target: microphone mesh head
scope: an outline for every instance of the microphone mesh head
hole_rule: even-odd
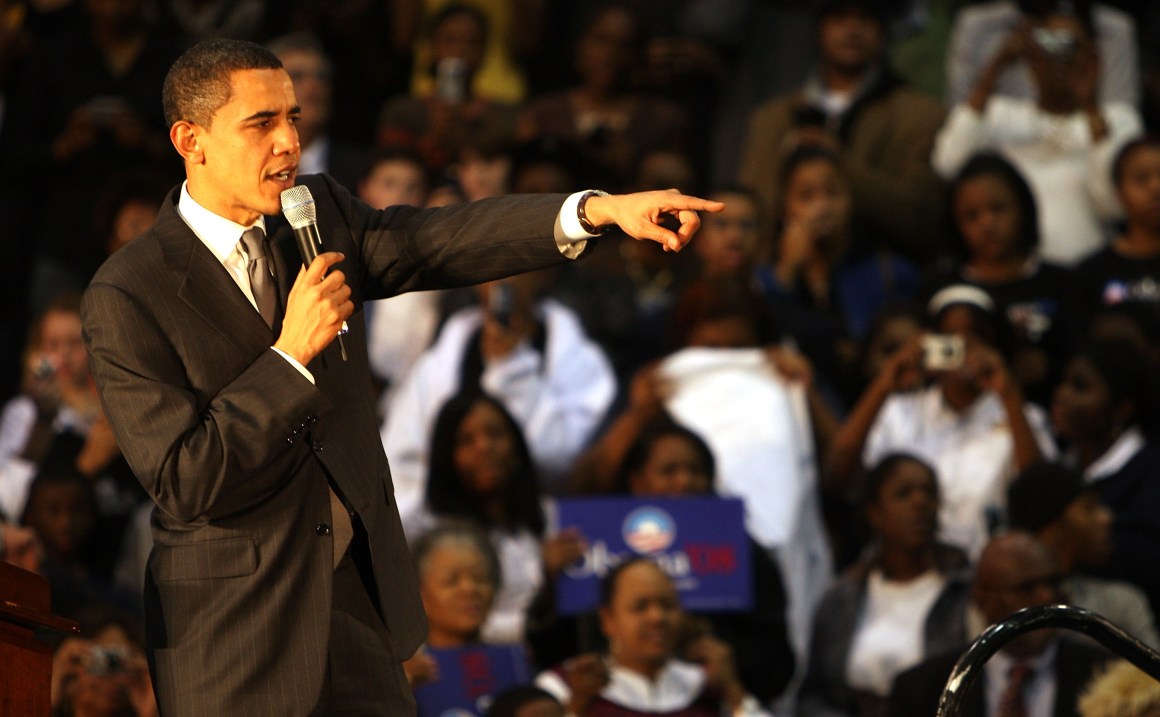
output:
[[[283,214],[294,229],[301,229],[316,222],[316,207],[311,193],[308,187],[302,185],[298,185],[282,191],[280,197]]]

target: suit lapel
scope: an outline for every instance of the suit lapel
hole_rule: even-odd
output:
[[[178,297],[203,318],[234,346],[248,355],[253,355],[272,344],[273,334],[227,271],[212,253],[191,230],[177,212],[174,200],[164,205],[158,219],[157,228],[168,266],[173,266],[181,277],[177,292]]]

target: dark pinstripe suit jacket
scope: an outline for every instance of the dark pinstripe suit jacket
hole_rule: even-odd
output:
[[[394,501],[391,479],[379,436],[366,353],[362,302],[406,291],[475,283],[564,261],[551,236],[562,196],[509,197],[438,210],[395,208],[380,213],[359,202],[327,176],[301,177],[315,197],[324,246],[346,254],[341,265],[357,306],[346,341],[350,361],[342,363],[335,343],[307,366],[318,383],[312,384],[270,347],[275,337],[218,261],[176,213],[176,189],[148,233],[111,257],[95,276],[84,298],[82,317],[94,374],[114,433],[136,475],[156,503],[152,521],[155,544],[146,581],[146,628],[160,705],[165,715],[289,715],[306,713],[318,699],[326,665],[332,582],[332,537],[316,527],[330,522],[326,475],[330,476],[367,527],[383,613],[397,655],[407,657],[425,637],[426,623]],[[292,232],[281,216],[266,218],[284,298],[300,264]]]

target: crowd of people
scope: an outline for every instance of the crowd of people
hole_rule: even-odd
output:
[[[229,37],[264,43],[284,63],[299,103],[300,174],[327,173],[369,205],[434,207],[516,193],[674,189],[725,202],[680,255],[648,242],[601,239],[577,262],[468,289],[410,293],[363,305],[351,321],[365,321],[382,437],[409,546],[430,626],[428,641],[404,666],[416,696],[440,691],[439,653],[506,646],[520,678],[491,686],[478,715],[931,715],[954,660],[982,628],[1024,607],[1065,601],[1097,612],[1155,648],[1160,596],[1160,11],[1152,3],[1079,0],[700,0],[648,1],[438,0],[348,1],[0,0],[0,210],[6,218],[0,362],[0,557],[49,579],[55,612],[80,621],[84,633],[57,646],[52,701],[59,715],[155,715],[139,620],[153,506],[122,456],[90,375],[80,324],[80,297],[98,265],[147,229],[182,172],[162,118],[161,81],[181,50],[204,38]],[[556,614],[556,578],[590,547],[583,531],[557,520],[557,503],[576,496],[742,498],[754,599],[750,613],[683,612],[675,582],[651,560],[626,560],[605,577],[598,608],[586,616]],[[1157,715],[1160,690],[1085,642],[1045,630],[1011,642],[987,666],[972,715]]]

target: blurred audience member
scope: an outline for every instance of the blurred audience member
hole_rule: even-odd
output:
[[[516,684],[509,680],[530,680],[531,669],[522,647],[514,644],[507,656],[514,664],[486,669],[477,663],[476,673],[464,672],[464,684],[448,685],[453,676],[439,673],[437,658],[443,655],[463,655],[465,649],[482,646],[481,632],[501,584],[499,560],[487,537],[477,528],[468,524],[449,522],[425,534],[414,543],[413,556],[418,574],[420,591],[429,624],[428,642],[417,654],[404,662],[404,670],[414,689],[421,715],[433,714],[423,707],[438,704],[445,709],[456,699],[463,700],[457,707],[469,714],[480,714],[493,695]]]
[[[570,530],[548,536],[540,483],[521,429],[500,401],[470,388],[445,402],[434,422],[425,503],[406,514],[404,526],[412,540],[445,519],[467,519],[488,532],[498,554],[503,578],[481,636],[489,642],[514,642],[523,640],[528,609],[544,582],[550,582],[562,568],[580,557],[585,547],[581,536]]]
[[[782,327],[814,365],[827,385],[837,388],[841,405],[850,405],[856,400],[855,349],[877,311],[885,305],[914,299],[920,287],[920,272],[908,261],[888,251],[872,237],[856,231],[851,180],[838,156],[824,147],[804,145],[791,152],[784,160],[778,184],[781,193],[777,207],[778,231],[768,271],[762,274],[763,288]]]
[[[261,34],[264,26],[270,19],[269,14],[276,7],[268,0],[167,0],[156,4],[154,10],[157,14],[160,26],[167,35],[174,37],[180,47],[185,48],[204,40],[224,37],[256,41]]]
[[[456,160],[465,141],[475,136],[487,136],[505,142],[510,140],[515,128],[515,108],[477,95],[474,90],[474,81],[490,40],[491,30],[486,13],[474,4],[450,3],[445,5],[428,20],[426,32],[430,48],[429,61],[419,70],[435,78],[433,83],[425,83],[426,89],[414,95],[399,95],[389,100],[379,113],[376,140],[379,147],[412,149],[420,154],[430,169],[436,172],[444,170]]]
[[[634,403],[609,428],[586,457],[599,470],[608,470],[603,486],[583,486],[584,491],[594,490],[603,495],[621,495],[669,497],[715,496],[716,462],[710,448],[700,436],[674,421],[665,414],[655,375],[642,373],[634,387]],[[794,673],[794,654],[788,639],[786,611],[787,599],[781,571],[767,551],[750,538],[753,609],[747,612],[702,612],[692,617],[699,630],[722,640],[733,648],[738,675],[748,690],[764,703],[782,694]],[[569,655],[579,650],[574,631],[567,641],[553,636],[553,649],[566,642]],[[554,653],[553,663],[566,656]],[[537,648],[538,658],[544,651]]]
[[[648,558],[634,558],[615,567],[603,581],[599,612],[601,628],[609,643],[607,657],[589,652],[570,659],[557,668],[540,674],[535,683],[555,696],[575,717],[593,717],[610,714],[681,715],[712,717],[723,714],[745,717],[767,715],[753,696],[747,694],[736,673],[730,647],[715,639],[704,635],[693,649],[693,664],[675,657],[683,619],[675,586],[665,572]]]
[[[1029,400],[1046,407],[1065,358],[1079,334],[1082,309],[1076,298],[1075,278],[1071,271],[1038,256],[1040,240],[1037,208],[1032,190],[1018,170],[999,155],[979,154],[969,160],[953,180],[949,193],[951,231],[960,265],[934,275],[926,291],[928,296],[952,284],[968,284],[982,288],[995,301],[997,314],[1003,315],[1012,330],[1011,367]]]
[[[443,315],[441,304],[442,290],[402,294],[367,305],[368,354],[372,371],[384,386],[379,410],[381,418],[385,417],[391,396],[419,357],[431,344]],[[429,174],[421,158],[410,150],[378,150],[373,155],[357,186],[358,197],[374,207],[383,209],[395,205],[425,206],[431,184]]]
[[[1077,6],[1078,14],[1053,11],[1017,29],[1003,42],[973,84],[969,96],[955,104],[938,135],[931,161],[936,171],[947,180],[955,176],[973,154],[986,150],[1001,152],[1023,173],[1034,191],[1038,205],[1042,256],[1048,260],[1070,266],[1105,244],[1105,219],[1116,211],[1109,173],[1113,156],[1124,143],[1143,131],[1140,116],[1131,103],[1102,100],[1099,95],[1099,55],[1092,40],[1092,17]],[[1015,61],[1028,61],[1037,91],[1035,97],[1012,97],[996,94],[997,76]]]
[[[1160,138],[1152,136],[1134,140],[1123,147],[1113,164],[1112,177],[1126,219],[1123,231],[1107,246],[1088,256],[1077,268],[1077,274],[1087,288],[1082,297],[1091,307],[1124,304],[1138,304],[1160,318]]]
[[[915,337],[896,351],[850,413],[836,434],[827,463],[835,485],[858,485],[861,467],[874,465],[890,452],[908,451],[935,467],[942,499],[939,522],[941,539],[976,556],[999,521],[1007,485],[1018,471],[1046,457],[1054,457],[1055,450],[1043,410],[1024,401],[1022,391],[1000,350],[1003,319],[995,314],[993,301],[979,288],[959,285],[945,288],[931,299],[928,309],[931,332]]]
[[[53,717],[157,717],[159,713],[153,691],[148,664],[142,646],[141,629],[136,620],[128,615],[106,609],[93,609],[80,616],[83,637],[65,639],[57,648],[53,656],[51,691]]]
[[[1088,684],[1080,699],[1078,706],[1079,717],[1157,717],[1160,713],[1160,682],[1123,659],[1112,662]]]
[[[428,20],[454,5],[466,5],[478,10],[484,17],[488,31],[471,83],[472,95],[510,105],[520,104],[527,96],[525,73],[527,54],[538,49],[544,37],[543,28],[547,8],[542,0],[472,0],[465,2],[450,0],[421,0]],[[422,96],[428,94],[439,83],[438,70],[432,71],[431,57],[439,53],[438,43],[473,43],[473,30],[463,24],[440,38],[420,38],[413,51],[415,66],[412,78],[412,94]]]
[[[937,100],[908,88],[888,67],[885,57],[887,37],[886,18],[876,0],[828,0],[820,5],[816,31],[819,64],[802,89],[777,96],[757,108],[751,117],[739,178],[742,183],[757,192],[768,209],[777,206],[776,199],[784,193],[779,181],[785,157],[801,146],[819,146],[840,158],[850,184],[852,222],[880,247],[899,252],[922,264],[943,253],[938,225],[940,186],[929,165],[930,147],[945,113]]]
[[[518,130],[520,138],[555,137],[575,144],[599,173],[594,179],[608,190],[617,191],[628,189],[641,158],[656,150],[686,150],[690,141],[687,115],[677,104],[645,94],[637,89],[632,78],[643,62],[648,30],[628,2],[608,2],[599,4],[581,23],[574,67],[580,83],[568,89],[547,93],[527,103],[521,111]]]
[[[798,716],[845,715],[852,717],[884,716],[893,680],[899,673],[933,655],[965,647],[967,640],[965,620],[970,581],[968,561],[964,551],[937,541],[939,498],[938,480],[929,464],[903,452],[885,456],[867,475],[865,510],[874,537],[859,561],[844,572],[824,595],[816,613],[810,653],[810,664],[800,697]]]
[[[1135,106],[1140,102],[1140,74],[1135,23],[1129,15],[1107,4],[1082,0],[992,0],[968,5],[956,14],[944,67],[947,73],[947,98],[950,105],[967,101],[977,81],[997,52],[1015,36],[1022,42],[1028,39],[1027,30],[1049,13],[1071,6],[1079,12],[1089,13],[1093,19],[1095,40],[1100,58],[1099,77],[1099,101],[1104,102],[1120,102]],[[995,79],[995,93],[1011,97],[1032,100],[1036,97],[1037,85],[1027,57],[1016,57],[1007,67],[1001,68]]]
[[[1075,717],[1079,694],[1107,654],[1087,644],[1069,642],[1052,629],[1038,629],[1008,640],[983,666],[981,675],[965,696],[961,713],[973,717],[1005,717],[1016,714],[1031,717]],[[1020,609],[1063,602],[1058,570],[1048,549],[1026,532],[1012,531],[992,539],[980,555],[970,600],[987,624],[999,623]],[[898,676],[892,691],[889,713],[892,717],[911,717],[935,714],[948,677],[961,653],[961,649],[930,658]]]
[[[1092,343],[1080,348],[1068,362],[1051,406],[1051,420],[1057,436],[1066,447],[1066,462],[1080,470],[1113,514],[1111,558],[1100,575],[1133,582],[1147,594],[1154,616],[1160,608],[1160,575],[1154,567],[1160,559],[1160,519],[1153,507],[1160,504],[1160,482],[1154,479],[1160,470],[1160,449],[1155,440],[1157,406],[1154,367],[1131,345],[1122,341]]]
[[[92,236],[88,223],[112,167],[123,171],[133,167],[175,167],[158,100],[165,72],[179,50],[152,26],[146,0],[84,0],[84,22],[46,41],[30,60],[19,91],[13,95],[5,127],[4,156],[7,171],[21,177],[22,210],[34,219],[28,243],[36,248],[29,283],[29,303],[32,313],[41,312],[54,295],[65,289],[82,290],[105,256],[104,237]]]
[[[768,250],[763,239],[763,215],[756,195],[746,188],[727,186],[709,192],[706,196],[725,203],[725,208],[720,212],[702,217],[702,224],[692,248],[700,263],[700,275],[705,278],[738,277],[756,282],[759,261],[766,258]]]
[[[279,58],[292,81],[300,109],[299,117],[295,124],[300,145],[298,174],[328,173],[351,191],[358,189],[361,169],[367,149],[334,140],[328,132],[332,113],[333,79],[334,66],[315,36],[306,32],[280,37],[270,41],[267,46]]]
[[[1092,577],[1086,571],[1103,569],[1112,553],[1111,529],[1115,515],[1100,502],[1099,494],[1084,479],[1081,473],[1058,463],[1043,462],[1031,466],[1022,472],[1008,489],[1008,526],[1031,532],[1050,550],[1063,577],[1061,588],[1069,604],[1090,610],[1106,618],[1135,638],[1154,648],[1160,644],[1152,611],[1143,592],[1129,583]]]
[[[13,521],[23,514],[29,484],[48,458],[67,463],[71,460],[77,471],[94,481],[116,465],[120,458],[120,450],[104,415],[89,371],[88,360],[81,334],[78,295],[64,294],[55,300],[33,325],[26,347],[22,394],[8,401],[0,414],[0,511]]]
[[[539,272],[477,286],[478,305],[456,311],[445,321],[433,345],[419,358],[392,398],[383,427],[383,440],[391,459],[396,498],[404,520],[421,502],[427,465],[438,457],[429,454],[431,430],[441,405],[455,393],[480,388],[499,399],[516,420],[525,437],[546,493],[560,492],[574,462],[608,411],[616,392],[616,379],[602,348],[587,336],[575,314],[554,300],[542,297],[551,273]]]

